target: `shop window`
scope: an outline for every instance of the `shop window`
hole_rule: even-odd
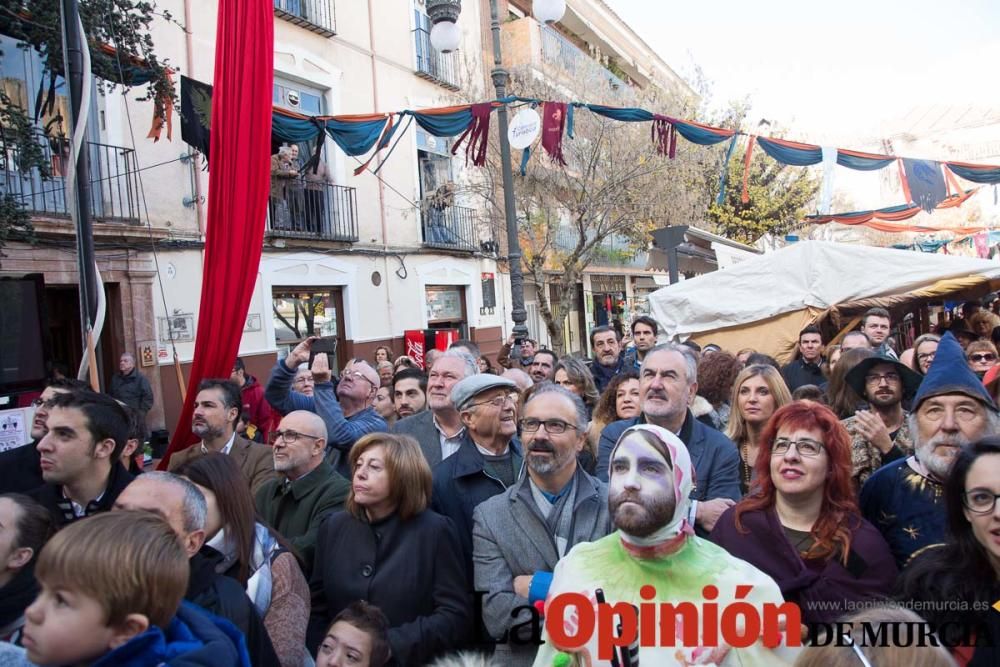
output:
[[[346,360],[343,342],[344,336],[343,299],[340,289],[319,287],[308,288],[274,287],[272,293],[272,313],[275,335],[275,344],[281,352],[286,353],[305,338],[315,335],[324,337],[337,336],[341,342],[337,349],[337,363],[340,368]]]
[[[462,337],[466,337],[468,333],[465,299],[465,288],[461,286],[428,286],[425,293],[427,313],[428,329],[457,329]]]

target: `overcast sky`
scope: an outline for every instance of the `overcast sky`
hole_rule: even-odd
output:
[[[752,97],[754,118],[767,118],[789,128],[788,138],[846,143],[852,138],[871,135],[876,128],[920,105],[939,104],[997,105],[1000,100],[1000,2],[993,0],[840,0],[836,2],[805,2],[798,0],[701,0],[696,2],[672,0],[604,0],[679,74],[688,75],[696,62],[711,82],[712,100],[718,107],[733,98]]]

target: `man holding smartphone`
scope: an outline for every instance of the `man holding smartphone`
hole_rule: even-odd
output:
[[[283,360],[279,360],[273,370],[264,395],[273,407],[285,414],[299,409],[318,413],[328,428],[328,460],[337,472],[350,479],[347,454],[358,439],[369,433],[389,430],[385,420],[376,413],[373,406],[380,381],[375,369],[362,359],[353,359],[343,369],[338,386],[334,388],[328,353],[316,353],[310,366],[315,382],[313,397],[292,390],[291,385],[299,365],[309,360],[313,344],[319,339],[313,336],[299,343]]]

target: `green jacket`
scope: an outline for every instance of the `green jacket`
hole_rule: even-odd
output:
[[[289,541],[297,551],[304,564],[304,573],[307,579],[311,573],[318,529],[324,517],[333,512],[342,510],[350,489],[350,483],[342,476],[337,473],[324,461],[309,474],[289,484],[283,479],[270,480],[263,485],[256,494],[256,507],[263,520]]]

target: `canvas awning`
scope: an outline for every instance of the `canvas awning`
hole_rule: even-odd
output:
[[[724,271],[717,271],[660,289],[649,296],[651,312],[667,335],[702,343],[713,342],[732,352],[749,346],[784,361],[791,357],[800,329],[814,321],[833,333],[869,307],[884,306],[900,316],[919,303],[947,298],[961,298],[985,294],[1000,287],[1000,265],[995,261],[807,240],[763,256],[748,259]]]

